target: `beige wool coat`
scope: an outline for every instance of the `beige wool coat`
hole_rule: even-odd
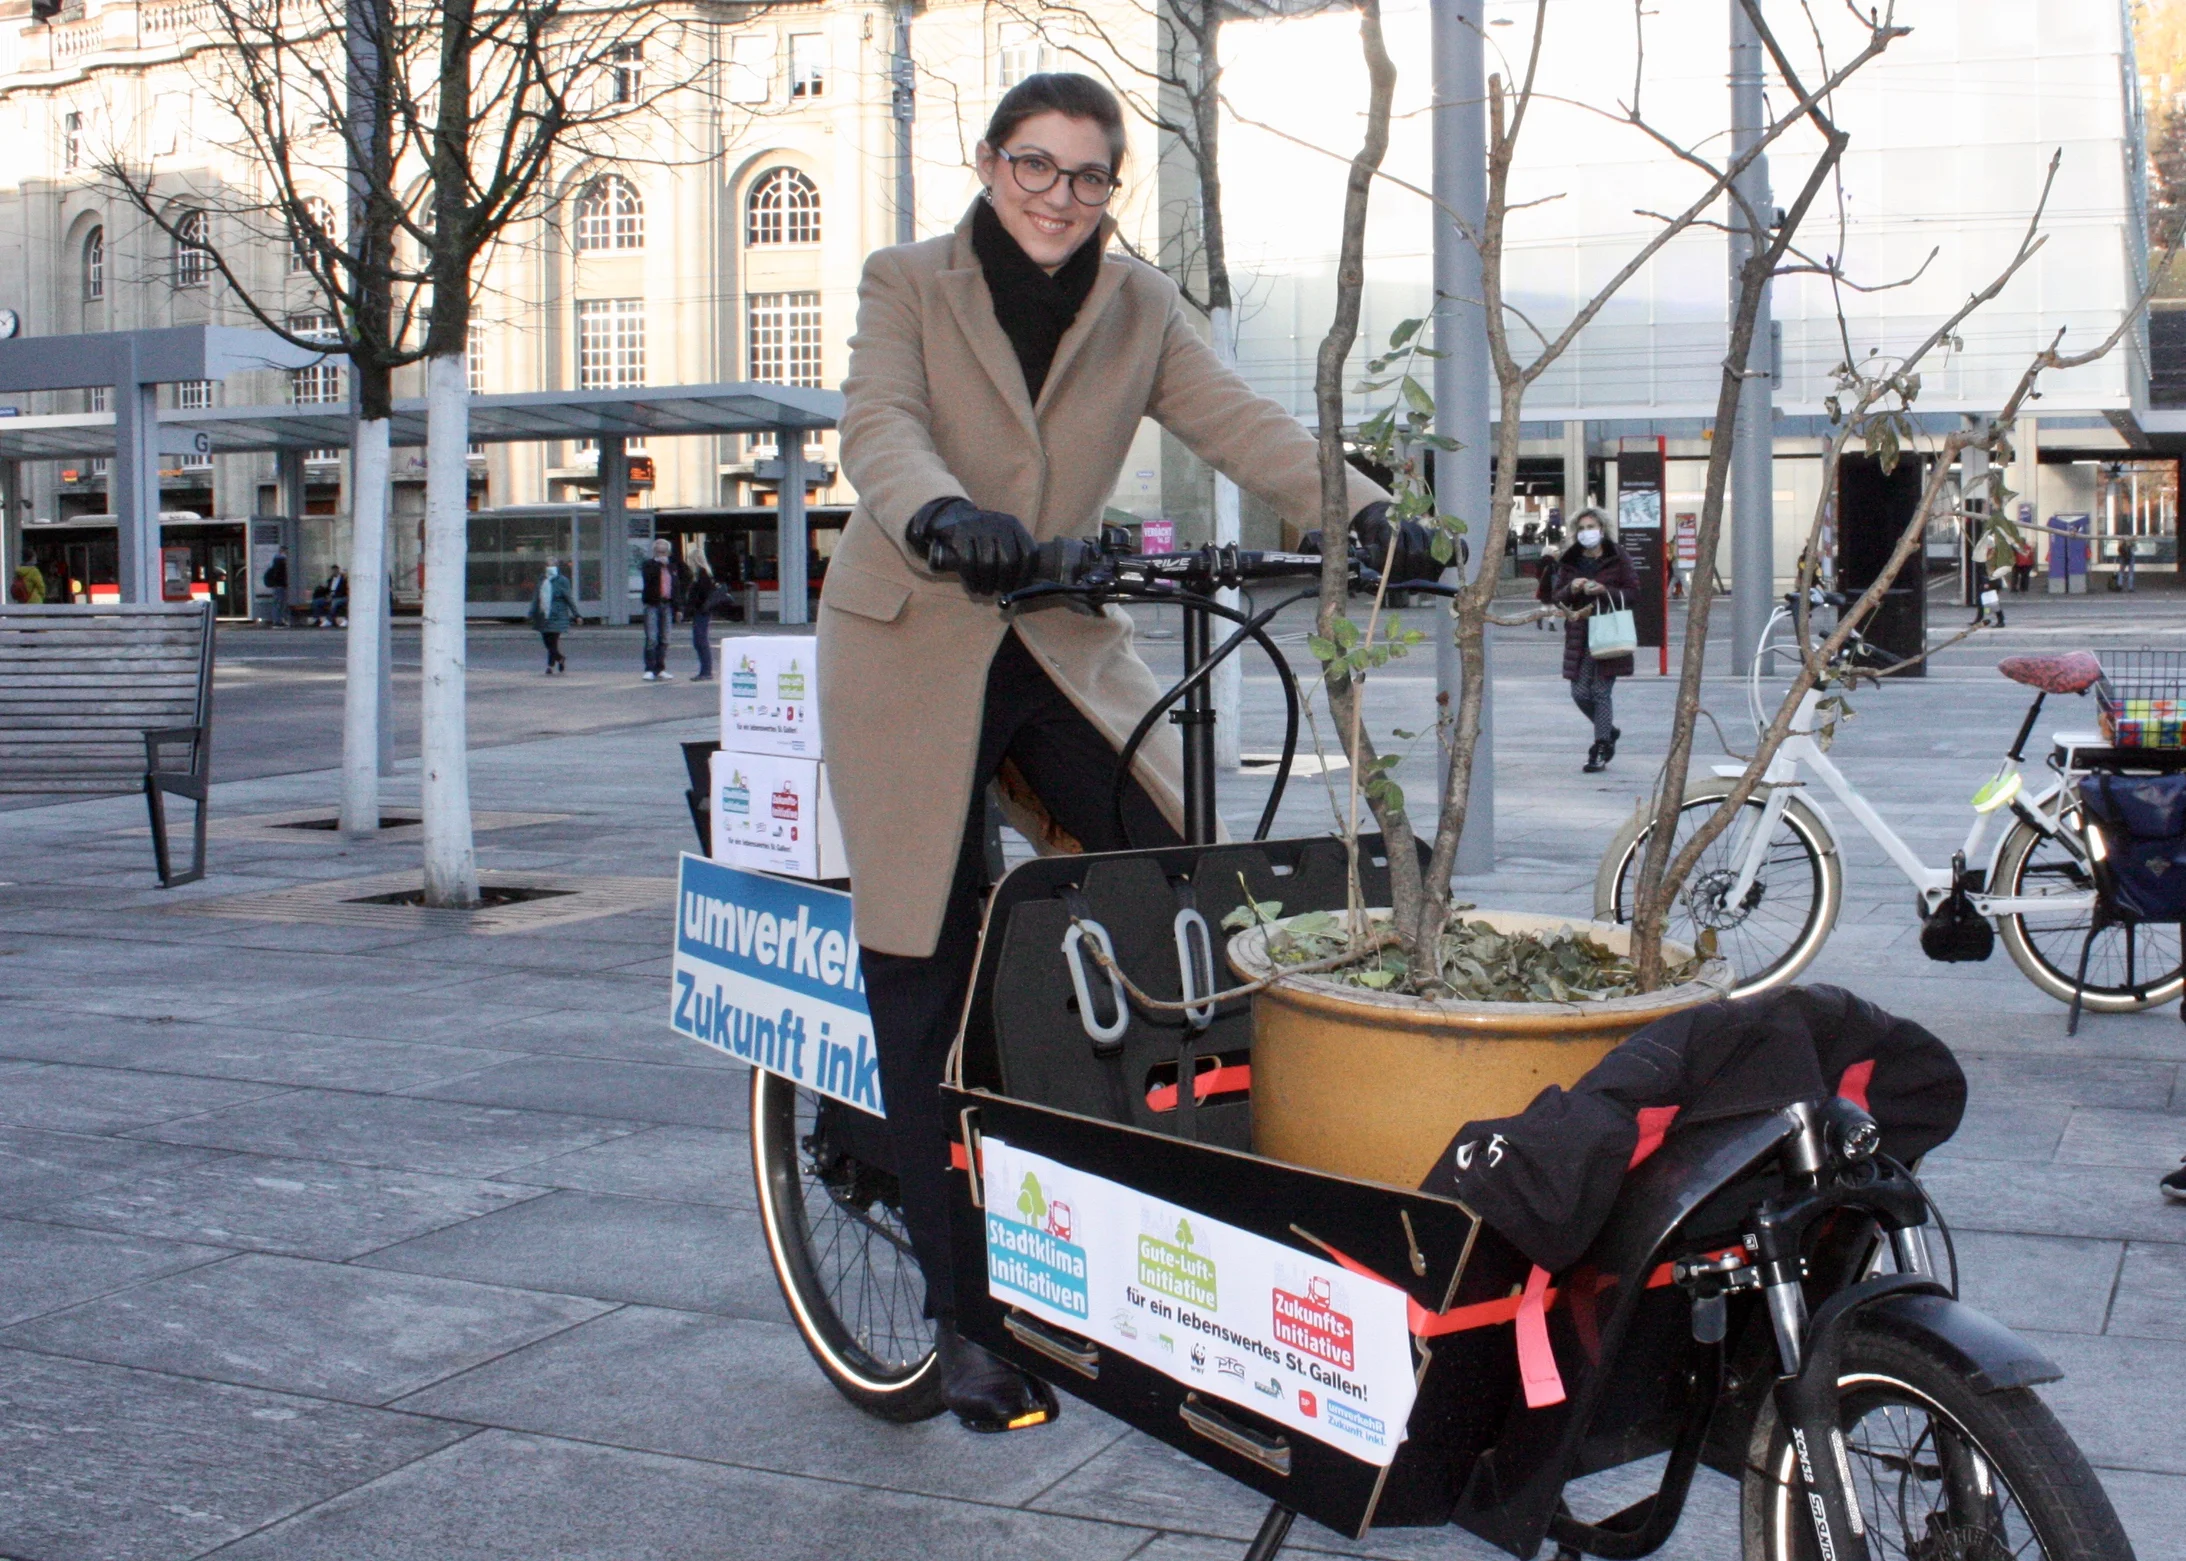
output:
[[[864,268],[841,426],[842,464],[860,498],[826,572],[818,623],[820,697],[828,769],[850,869],[859,942],[880,952],[921,957],[934,951],[970,801],[989,662],[1011,626],[1073,704],[1119,748],[1162,687],[1134,651],[1132,620],[1117,607],[1098,615],[1054,606],[1009,616],[911,555],[903,530],[922,505],[949,495],[1017,515],[1036,539],[1094,534],[1143,417],[1153,418],[1209,463],[1304,528],[1320,524],[1316,440],[1278,404],[1254,393],[1199,337],[1173,283],[1150,265],[1109,252],[1033,403],[973,251],[969,215],[952,235],[874,252]],[[1172,726],[1160,724],[1135,761],[1135,775],[1174,824],[1181,819],[1181,749]],[[1352,511],[1385,494],[1354,473]]]

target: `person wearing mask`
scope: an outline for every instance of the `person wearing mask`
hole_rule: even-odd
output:
[[[571,628],[577,616],[577,607],[569,579],[560,572],[557,565],[550,562],[546,566],[528,613],[529,624],[541,635],[546,655],[545,674],[566,673],[566,661],[560,647],[561,636]]]
[[[1131,622],[1121,610],[1001,612],[994,598],[1032,582],[1040,540],[1094,533],[1141,423],[1148,416],[1300,530],[1317,525],[1321,506],[1316,440],[1277,404],[1256,394],[1210,349],[1170,279],[1109,243],[1125,143],[1123,113],[1109,89],[1083,74],[1034,73],[1003,95],[975,151],[982,191],[953,233],[868,256],[845,386],[841,463],[859,499],[826,572],[818,617],[819,691],[830,779],[850,868],[863,971],[912,1249],[924,1274],[947,1404],[969,1429],[1025,1429],[1055,1416],[1053,1393],[956,1333],[948,1202],[948,1124],[937,1092],[975,958],[984,868],[983,793],[998,776],[1014,821],[1029,834],[1105,852],[1126,845],[1109,809],[1121,746],[1163,687],[1133,651]],[[1124,794],[1130,844],[1178,841],[1181,751],[1174,727],[1162,722],[1135,759]],[[1355,515],[1388,497],[1364,476],[1348,476],[1348,505]]]
[[[685,566],[674,554],[669,538],[654,539],[652,557],[644,564],[641,576],[641,602],[644,620],[645,681],[667,681],[673,678],[666,668],[667,635],[673,622],[675,607],[687,588]]]
[[[1613,724],[1613,682],[1634,672],[1631,654],[1601,661],[1590,655],[1587,620],[1596,609],[1607,610],[1628,602],[1638,588],[1637,574],[1627,556],[1608,535],[1603,511],[1590,507],[1575,518],[1573,545],[1558,558],[1547,591],[1548,599],[1565,611],[1562,675],[1570,684],[1573,701],[1592,723],[1594,739],[1582,769],[1587,773],[1600,773],[1613,758],[1621,730]]]

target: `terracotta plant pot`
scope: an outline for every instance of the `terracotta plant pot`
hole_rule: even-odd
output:
[[[1415,1188],[1465,1121],[1518,1114],[1549,1084],[1571,1086],[1626,1037],[1653,1021],[1721,995],[1729,981],[1723,966],[1711,964],[1699,979],[1641,996],[1585,1003],[1440,1001],[1382,993],[1317,976],[1294,977],[1255,995],[1252,1089],[1254,1153],[1356,1178]],[[1463,914],[1505,932],[1580,931],[1621,955],[1629,949],[1628,927],[1534,914],[1473,910]],[[1246,981],[1269,975],[1265,927],[1235,934],[1228,946],[1229,964]],[[1666,944],[1670,957],[1689,958],[1690,950]]]

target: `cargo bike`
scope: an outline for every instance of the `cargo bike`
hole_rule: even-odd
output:
[[[1298,692],[1265,627],[1296,594],[1248,616],[1213,599],[1217,588],[1319,572],[1318,557],[1217,551],[1136,557],[1111,544],[1048,545],[1047,582],[1020,596],[1173,603],[1185,608],[1185,676],[1140,727],[1181,705],[1193,845],[1026,861],[991,888],[973,988],[947,1082],[959,1330],[995,1354],[1260,1493],[1271,1503],[1246,1561],[1275,1557],[1300,1513],[1352,1538],[1378,1527],[1455,1525],[1516,1555],[1644,1557],[1667,1542],[1703,1466],[1739,1482],[1739,1553],[1748,1560],[2111,1561],[2133,1554],[2095,1475],[2033,1389],[2061,1374],[2039,1351],[1956,1298],[1956,1258],[1936,1273],[1925,1233],[1941,1221],[1912,1171],[1878,1153],[1875,1122],[1850,1099],[1816,1099],[1754,1116],[1676,1126],[1622,1181],[1609,1219],[1580,1262],[1544,1283],[1517,1249],[1458,1200],[1272,1160],[1252,1153],[1250,1004],[1224,998],[1217,928],[1248,895],[1299,911],[1344,905],[1347,863],[1340,840],[1267,840],[1283,774],[1252,842],[1215,843],[1207,672],[1248,640],[1271,655],[1290,710],[1284,769],[1296,744]],[[882,1120],[755,1068],[750,1138],[769,1253],[794,1321],[832,1385],[868,1414],[907,1423],[943,1410],[938,1370]],[[1617,1511],[1580,1515],[1566,1493],[1585,1476],[1638,1464],[1654,1490]],[[1386,893],[1387,863],[1374,837],[1361,843],[1365,894]],[[1115,972],[1182,1011],[1137,1007]],[[1218,648],[1214,621],[1238,624]]]

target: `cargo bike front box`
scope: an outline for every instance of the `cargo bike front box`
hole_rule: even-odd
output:
[[[1250,1003],[1239,999],[1180,1015],[1135,1006],[1081,943],[1097,940],[1143,994],[1188,1003],[1224,987],[1221,921],[1250,895],[1294,912],[1343,906],[1347,861],[1340,841],[1324,838],[1041,859],[1016,867],[995,890],[948,1084],[958,1329],[1002,1357],[1300,1513],[1354,1538],[1373,1526],[1458,1524],[1523,1556],[1546,1534],[1568,1479],[1697,1441],[1718,1388],[1713,1356],[1693,1341],[1688,1298],[1668,1283],[1656,1253],[1700,1203],[1768,1153],[1774,1138],[1735,1126],[1686,1135],[1628,1179],[1605,1246],[1547,1293],[1524,1257],[1461,1202],[1267,1159],[1250,1151]],[[1531,1327],[1532,1366],[1552,1357],[1565,1396],[1528,1408],[1517,1338]],[[1387,895],[1387,868],[1372,837],[1361,845],[1366,902]],[[1699,1449],[1685,1445],[1671,1461],[1689,1476]]]

